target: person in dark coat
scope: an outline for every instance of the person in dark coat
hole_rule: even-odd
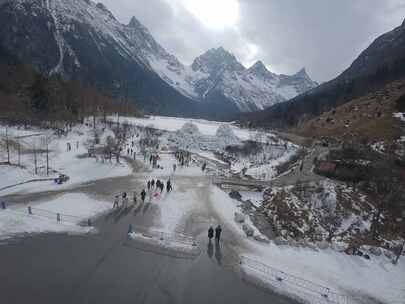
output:
[[[172,186],[170,180],[168,180],[166,185],[166,189],[168,193],[172,190]]]
[[[146,192],[144,188],[141,193],[141,197],[143,204],[145,202]]]
[[[148,180],[147,185],[148,191],[150,191],[151,186],[151,182],[149,181]]]
[[[117,194],[114,199],[113,206],[113,208],[117,207],[118,209],[119,205],[119,197]]]
[[[160,193],[162,193],[164,189],[164,182],[161,182],[160,185]]]
[[[221,237],[222,229],[220,225],[218,225],[215,230],[215,238],[217,242],[219,242]]]
[[[152,179],[151,184],[151,188],[153,189],[155,185],[155,181],[156,180]]]
[[[211,241],[211,240],[214,236],[214,230],[212,226],[210,226],[210,228],[208,230],[208,236],[210,243]]]

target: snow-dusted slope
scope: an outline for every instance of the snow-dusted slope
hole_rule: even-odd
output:
[[[27,24],[34,22],[39,34],[31,32],[31,48],[36,49],[36,58],[31,59],[41,70],[51,74],[59,73],[68,78],[82,78],[86,80],[90,77],[100,77],[109,71],[114,72],[113,79],[102,79],[116,89],[122,89],[124,85],[133,89],[138,86],[137,81],[132,85],[126,75],[121,77],[119,73],[120,68],[118,62],[124,62],[125,66],[136,66],[158,75],[165,82],[186,98],[205,104],[227,104],[241,111],[249,111],[260,110],[279,102],[287,100],[318,85],[310,79],[304,70],[292,76],[278,75],[269,72],[260,61],[247,70],[232,54],[222,48],[212,49],[195,59],[191,66],[185,66],[173,55],[167,52],[153,37],[146,27],[133,17],[127,25],[120,23],[104,5],[87,0],[8,0],[13,6],[13,12],[21,14]],[[30,57],[19,47],[27,43],[14,44],[15,37],[6,31],[3,35],[8,36],[10,43],[21,53],[21,57]],[[24,27],[18,19],[14,18],[7,16],[21,27],[18,34],[25,32]],[[46,51],[41,51],[42,45],[50,45]],[[100,70],[93,71],[100,61]],[[53,41],[41,41],[50,36]],[[144,99],[146,92],[139,96]],[[25,62],[31,58],[23,58]],[[141,74],[138,68],[136,73]],[[98,81],[91,79],[92,83]]]
[[[282,101],[288,100],[304,92],[317,86],[317,82],[311,81],[304,68],[296,74],[291,76],[274,74],[268,70],[261,61],[256,62],[253,66],[247,69],[230,53],[221,47],[219,48],[210,50],[196,59],[192,66],[194,71],[208,73],[208,77],[199,79],[196,84],[196,89],[200,94],[201,97],[205,98],[214,92],[219,92],[236,104],[241,111],[251,111],[260,110]]]
[[[169,84],[187,96],[200,101],[209,100],[212,94],[219,94],[236,105],[240,111],[246,112],[251,111],[261,110],[280,102],[288,100],[317,86],[319,84],[311,80],[304,69],[291,76],[274,74],[268,70],[260,60],[251,67],[247,69],[231,54],[221,47],[215,49],[211,49],[195,59],[191,67],[182,65],[173,55],[169,55],[159,46],[161,51],[157,52],[149,52],[146,57],[154,70]]]

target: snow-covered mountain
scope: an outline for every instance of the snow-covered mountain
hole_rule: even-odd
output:
[[[199,115],[224,111],[231,112],[260,110],[279,102],[287,100],[318,85],[310,79],[304,70],[292,76],[272,74],[260,61],[246,69],[234,56],[222,48],[212,49],[195,59],[191,66],[184,65],[173,55],[167,52],[153,37],[146,27],[141,24],[134,16],[128,24],[121,24],[104,5],[87,0],[1,0],[0,5],[0,45],[15,55],[23,62],[33,64],[42,72],[50,74],[59,74],[68,79],[75,79],[99,86],[118,94],[128,94],[147,110],[164,114]]]
[[[276,103],[290,99],[317,86],[317,83],[311,80],[304,69],[292,76],[275,74],[269,71],[261,61],[256,62],[254,65],[247,69],[230,53],[221,47],[216,49],[212,49],[199,57],[193,62],[192,67],[193,71],[207,75],[198,79],[195,84],[195,89],[202,99],[209,97],[214,91],[224,95],[227,99],[231,100],[237,105],[240,110],[245,112],[259,110],[266,108]]]
[[[149,56],[149,61],[153,68],[162,78],[179,91],[194,99],[201,101],[208,100],[213,93],[222,95],[236,105],[240,111],[245,112],[261,110],[280,102],[288,100],[317,86],[318,84],[311,80],[304,69],[300,70],[297,74],[291,76],[285,75],[278,75],[268,71],[261,61],[256,62],[253,66],[247,69],[230,53],[220,46],[218,49],[211,49],[202,55],[196,58],[190,67],[182,65],[178,60],[167,56]]]

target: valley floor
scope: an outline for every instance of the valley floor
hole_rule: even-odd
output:
[[[0,210],[0,235],[3,243],[0,251],[2,290],[0,299],[6,303],[21,303],[34,300],[43,303],[124,303],[128,302],[157,303],[270,303],[292,303],[302,300],[313,303],[402,303],[405,299],[403,283],[405,276],[405,263],[403,257],[395,267],[384,255],[367,260],[330,249],[314,249],[276,244],[260,233],[247,216],[246,221],[260,240],[247,237],[240,224],[234,221],[235,212],[241,212],[241,202],[230,197],[227,192],[212,184],[216,174],[224,170],[224,162],[206,151],[193,154],[190,166],[181,166],[170,151],[160,152],[159,168],[152,168],[139,152],[135,160],[128,156],[118,165],[83,157],[87,151],[85,144],[91,137],[91,128],[80,127],[65,138],[55,142],[52,162],[56,172],[68,175],[71,180],[61,185],[56,185],[53,180],[28,183],[13,187],[5,188],[37,177],[32,173],[31,158],[26,158],[26,169],[0,165],[1,183],[0,200],[6,202],[7,210]],[[296,170],[271,181],[279,185],[294,184],[300,178],[319,179],[311,170],[311,154],[304,162],[303,174]],[[164,181],[171,180],[174,190],[170,193],[153,190],[147,191],[145,202],[141,201],[139,194],[151,178]],[[171,124],[176,132],[186,121],[179,119],[156,118],[133,121],[167,130]],[[112,209],[113,197],[125,191],[132,200],[132,192],[138,193],[138,201],[127,208]],[[197,240],[197,254],[179,253],[176,243],[185,241],[184,235]],[[206,235],[208,226],[223,226],[222,240],[220,244],[208,242]],[[153,238],[146,245],[135,233],[147,230],[163,232],[165,242]],[[214,135],[219,123],[200,121],[199,130],[207,135]],[[263,194],[247,190],[240,193],[259,207]],[[236,134],[247,139],[257,135],[245,130],[234,129]],[[269,269],[285,276],[281,282],[262,270]],[[204,161],[208,161],[208,171],[202,172],[201,166]],[[254,267],[249,261],[266,265],[270,268]],[[133,238],[128,238],[127,232],[132,229],[135,234]],[[74,148],[70,151],[65,151],[68,141]],[[336,297],[331,301],[324,297],[325,293]],[[28,206],[32,207],[33,215],[28,215]],[[61,222],[55,221],[58,212],[61,216]],[[90,218],[93,227],[85,225]],[[173,164],[177,164],[177,170],[173,171]],[[79,148],[74,147],[79,140]]]

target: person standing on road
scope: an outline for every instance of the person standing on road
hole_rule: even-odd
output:
[[[151,188],[151,183],[149,180],[147,183],[147,188],[149,192]]]
[[[170,193],[172,189],[172,186],[170,180],[168,180],[166,186],[167,193]]]
[[[119,197],[120,196],[116,195],[113,202],[113,208],[117,207],[118,209],[119,205]]]
[[[154,189],[155,185],[155,181],[156,180],[152,179],[151,184],[151,188]]]
[[[133,193],[133,204],[136,205],[137,201],[137,195],[135,191]]]
[[[122,197],[122,204],[124,209],[126,209],[128,206],[128,197],[126,192],[123,192]]]
[[[175,164],[173,164],[173,172],[175,172],[177,167],[177,165]]]
[[[208,230],[208,234],[209,242],[211,242],[211,241],[214,236],[214,230],[212,226],[210,226],[210,228]]]
[[[141,197],[143,204],[145,202],[146,192],[144,188],[141,193]]]
[[[217,242],[219,242],[221,237],[222,229],[220,225],[218,225],[215,230],[215,238]]]

